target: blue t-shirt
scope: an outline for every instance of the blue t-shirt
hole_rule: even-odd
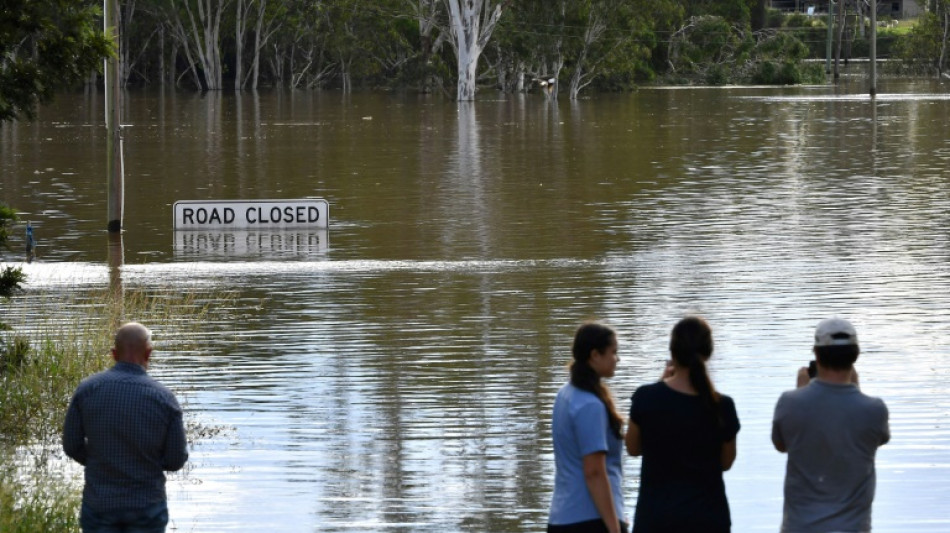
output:
[[[612,433],[608,420],[607,410],[604,404],[595,394],[578,388],[568,382],[558,391],[553,410],[552,429],[556,469],[554,490],[548,523],[555,525],[565,525],[601,518],[588,490],[583,471],[583,457],[595,452],[606,452],[606,465],[617,516],[621,520],[625,519],[622,492],[622,439]]]

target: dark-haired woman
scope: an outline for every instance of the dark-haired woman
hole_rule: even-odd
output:
[[[622,496],[622,419],[616,411],[610,392],[602,380],[613,376],[618,361],[616,333],[610,328],[599,323],[588,323],[581,326],[575,334],[572,350],[573,359],[570,369],[570,381],[559,390],[553,407],[552,428],[556,470],[554,493],[552,499],[547,532],[552,533],[626,533],[627,525],[622,522],[624,511]]]
[[[639,387],[633,395],[629,423],[625,439],[627,450],[633,456],[642,456],[641,480],[633,527],[633,533],[725,533],[730,531],[731,521],[722,473],[731,467],[736,457],[736,437],[740,426],[732,399],[716,391],[707,373],[706,362],[714,352],[711,328],[701,317],[687,317],[676,324],[672,331],[670,345],[671,358],[660,382]]]

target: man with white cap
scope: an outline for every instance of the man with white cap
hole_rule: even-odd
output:
[[[809,381],[799,378],[799,388],[781,394],[773,418],[772,441],[778,452],[788,453],[784,491],[782,533],[866,532],[871,530],[871,510],[876,480],[874,462],[877,448],[889,441],[888,410],[882,400],[865,395],[859,390],[853,366],[860,352],[855,328],[847,321],[836,317],[819,322],[816,330],[814,348],[817,364],[817,376]]]

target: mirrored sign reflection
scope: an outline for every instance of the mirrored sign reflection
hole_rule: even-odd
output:
[[[311,259],[318,258],[328,251],[328,230],[279,231],[176,231],[174,235],[174,256],[179,259],[198,260],[239,258],[240,259],[271,259],[278,258]]]

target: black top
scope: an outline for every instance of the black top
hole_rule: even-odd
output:
[[[701,397],[676,392],[663,382],[638,387],[632,398],[630,417],[640,428],[642,458],[641,479],[633,529],[634,533],[673,532],[729,532],[731,524],[729,509],[722,477],[721,454],[722,444],[735,439],[740,427],[733,400],[725,395],[720,395],[719,408],[721,423],[704,407]]]

